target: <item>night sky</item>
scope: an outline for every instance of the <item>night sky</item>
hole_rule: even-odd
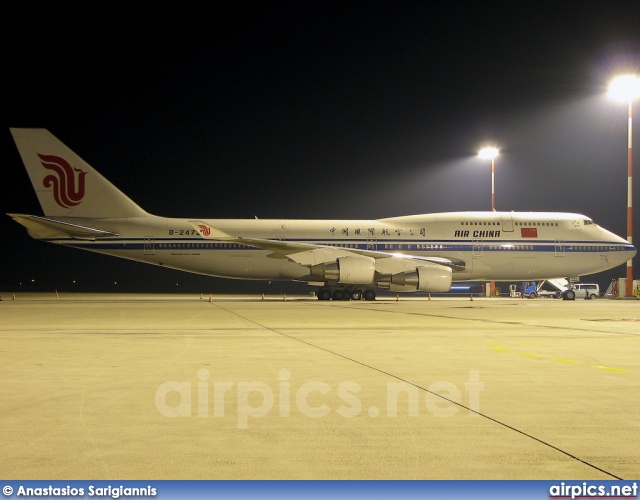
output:
[[[482,145],[496,145],[502,152],[496,163],[496,204],[498,210],[581,212],[620,236],[626,236],[627,107],[606,98],[607,83],[618,73],[640,72],[640,1],[594,2],[354,2],[230,2],[225,6],[208,5],[206,12],[182,6],[140,13],[105,4],[80,12],[56,6],[19,8],[3,22],[3,111],[5,130],[0,135],[2,158],[2,212],[42,214],[8,127],[46,127],[145,209],[160,216],[211,218],[376,218],[433,212],[490,209],[490,163],[476,156]],[[266,285],[202,277],[31,240],[24,228],[2,214],[1,219],[0,292],[18,290],[189,292],[264,290]],[[624,266],[588,279],[604,285],[625,274]],[[635,236],[640,242],[640,198],[636,181]],[[632,139],[640,152],[640,119]],[[300,290],[272,283],[273,290]]]

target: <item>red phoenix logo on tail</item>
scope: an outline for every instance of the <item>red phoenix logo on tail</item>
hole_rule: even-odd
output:
[[[211,232],[209,227],[205,225],[201,224],[198,225],[199,229],[199,232],[205,237],[209,236]]]
[[[80,204],[85,194],[85,177],[87,173],[79,169],[73,167],[65,160],[57,156],[49,155],[38,155],[42,162],[43,167],[53,171],[56,175],[47,175],[43,180],[44,187],[52,187],[54,198],[57,204],[64,208],[71,208]],[[78,173],[77,178],[74,172]]]

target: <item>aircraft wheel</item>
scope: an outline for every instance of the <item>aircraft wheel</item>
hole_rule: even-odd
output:
[[[331,292],[329,289],[323,288],[318,291],[316,295],[317,295],[318,300],[330,300],[331,296]]]
[[[363,296],[365,300],[370,301],[375,300],[376,296],[376,294],[374,290],[369,289],[365,291],[364,290]]]
[[[572,290],[568,290],[563,293],[563,300],[575,300],[575,292]]]
[[[351,292],[351,299],[354,300],[361,300],[362,296],[362,291],[360,290],[355,290]]]
[[[339,289],[337,289],[332,292],[332,299],[337,301],[342,300],[343,300],[344,296],[344,294],[343,290]]]
[[[342,300],[351,300],[352,298],[352,292],[348,290],[343,290],[343,296]]]

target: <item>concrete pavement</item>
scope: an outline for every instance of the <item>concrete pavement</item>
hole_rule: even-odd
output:
[[[324,302],[306,297],[257,296],[160,295],[60,294],[4,295],[0,307],[0,444],[0,468],[7,479],[631,479],[640,474],[640,401],[640,303],[635,301],[480,298],[380,299],[373,302]]]

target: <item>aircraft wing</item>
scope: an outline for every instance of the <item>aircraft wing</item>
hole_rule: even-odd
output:
[[[217,229],[201,221],[189,221],[203,238],[236,243],[272,251],[270,258],[285,258],[302,265],[309,266],[334,261],[339,257],[350,256],[367,256],[376,260],[376,270],[383,273],[388,274],[414,270],[416,266],[425,265],[429,263],[441,265],[456,270],[464,270],[465,262],[439,257],[429,257],[398,253],[392,253],[370,250],[336,247],[332,246],[282,240],[235,237]]]

